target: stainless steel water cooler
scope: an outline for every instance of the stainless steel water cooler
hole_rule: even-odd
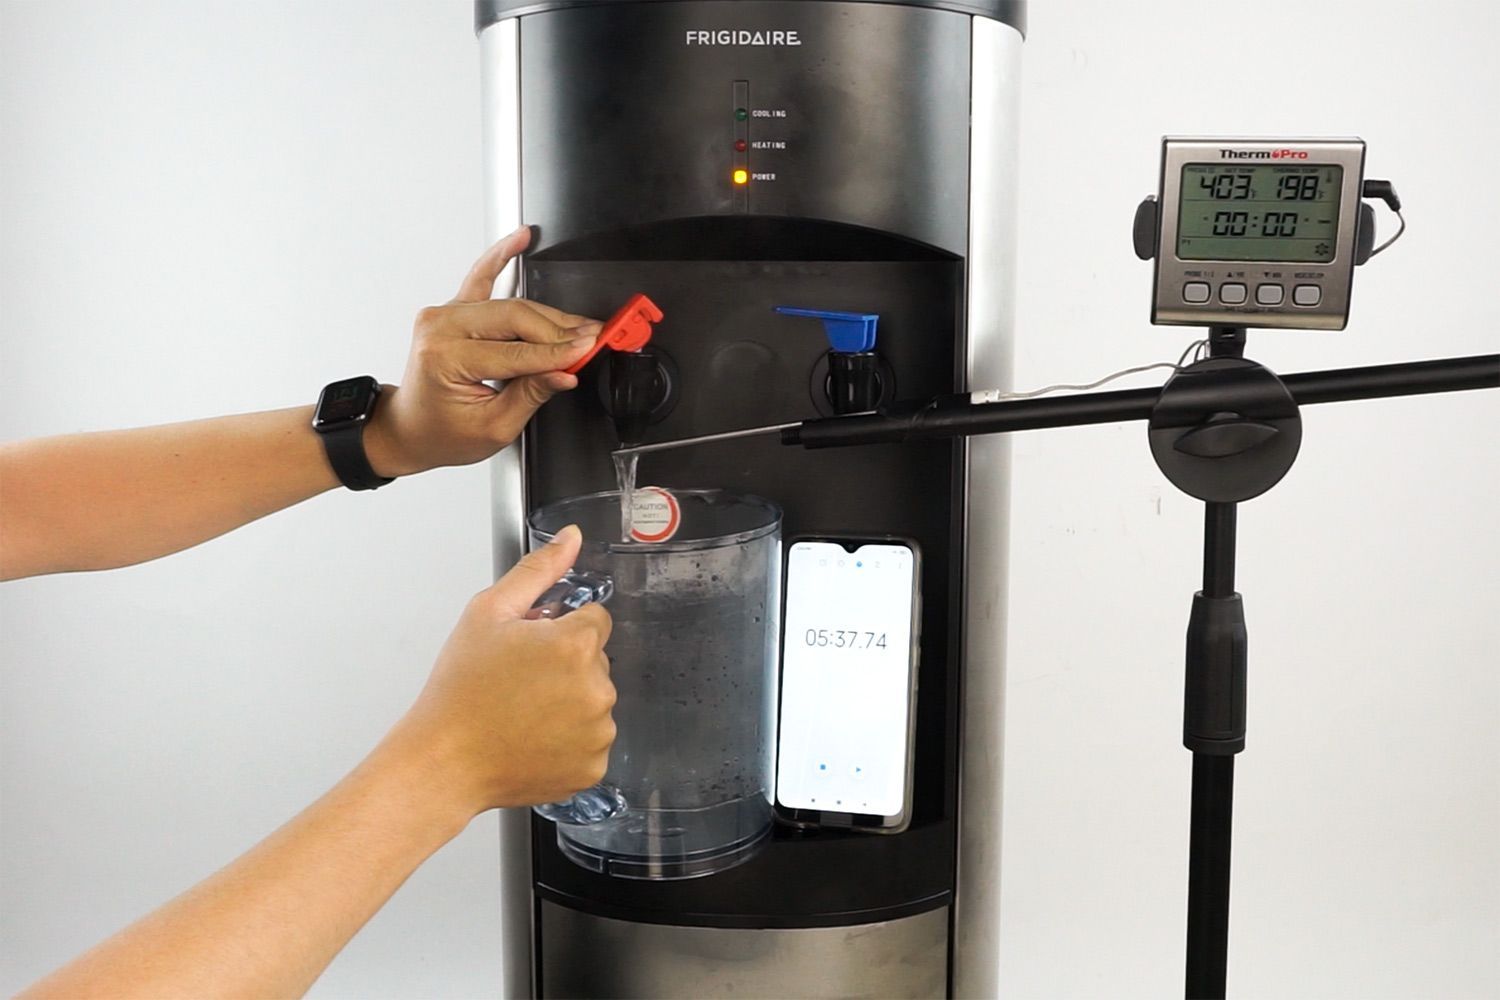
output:
[[[1013,297],[1018,79],[1026,4],[1017,0],[602,2],[597,0],[480,0],[475,10],[482,57],[486,222],[491,239],[529,222],[539,235],[509,281],[527,297],[603,318],[634,292],[647,292],[666,314],[651,345],[670,361],[671,392],[652,416],[647,442],[800,419],[827,411],[827,347],[816,324],[775,314],[777,304],[879,314],[880,389],[886,400],[1009,386]],[[995,996],[998,939],[1001,742],[1009,458],[1005,435],[963,441],[803,452],[766,438],[647,456],[641,481],[671,487],[717,486],[772,498],[785,509],[784,534],[894,535],[917,539],[924,556],[912,825],[899,835],[780,829],[749,862],[704,878],[652,882],[601,875],[571,862],[558,851],[552,824],[520,809],[501,817],[506,991],[510,996],[791,997]],[[612,488],[614,430],[598,371],[587,371],[579,388],[547,405],[521,441],[493,461],[496,569],[520,558],[526,512],[558,498]]]

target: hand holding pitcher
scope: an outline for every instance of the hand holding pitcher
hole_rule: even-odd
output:
[[[569,570],[563,578],[537,598],[527,616],[531,620],[554,620],[591,604],[602,605],[613,595],[613,583],[608,577]],[[556,823],[572,825],[588,825],[606,821],[625,812],[627,808],[626,800],[618,788],[605,782],[600,782],[576,793],[567,800],[541,804],[533,807],[539,815]]]
[[[552,542],[531,552],[494,585],[472,599],[443,648],[425,689],[391,736],[416,741],[436,765],[435,780],[448,783],[469,816],[494,807],[525,806],[557,801],[598,782],[604,774],[616,732],[611,714],[616,695],[603,649],[613,627],[608,612],[592,603],[558,621],[530,619],[531,606],[572,567],[582,540],[577,527],[560,530]]]

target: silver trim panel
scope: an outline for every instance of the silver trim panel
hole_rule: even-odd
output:
[[[1000,900],[1001,764],[1010,495],[1010,446],[1007,434],[969,438],[967,450],[966,563],[966,625],[961,695],[958,842],[951,988],[955,997],[993,998],[997,995]],[[1017,151],[1022,37],[1015,29],[992,20],[973,19],[971,113],[969,254],[967,264],[967,391],[977,388],[1007,390],[1012,386],[1013,309],[1016,281]]]
[[[520,227],[522,220],[520,193],[520,106],[519,21],[513,18],[496,22],[479,34],[483,149],[485,233],[490,243]],[[516,998],[533,996],[533,917],[530,809],[509,809],[501,811],[499,824],[502,910],[502,996]],[[524,487],[521,472],[522,443],[518,441],[491,459],[492,505],[492,537],[495,573],[497,579],[522,556],[524,541]],[[495,293],[502,298],[516,294],[519,286],[520,262],[513,262],[501,273]]]
[[[725,929],[637,923],[590,915],[545,900],[540,903],[542,995],[549,997],[674,998],[867,998],[871,1000],[944,997],[946,990],[949,915],[946,908],[886,922],[827,928],[787,929]]]

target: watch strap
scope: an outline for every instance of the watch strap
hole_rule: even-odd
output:
[[[320,434],[331,466],[343,485],[350,490],[373,490],[392,482],[393,478],[379,476],[370,465],[363,443],[364,422],[358,422],[346,426],[327,429]]]

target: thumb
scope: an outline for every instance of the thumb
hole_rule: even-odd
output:
[[[568,525],[559,531],[548,544],[527,554],[508,572],[490,588],[494,604],[501,613],[514,618],[522,618],[539,597],[571,569],[581,547],[582,537],[580,529],[575,525]]]

